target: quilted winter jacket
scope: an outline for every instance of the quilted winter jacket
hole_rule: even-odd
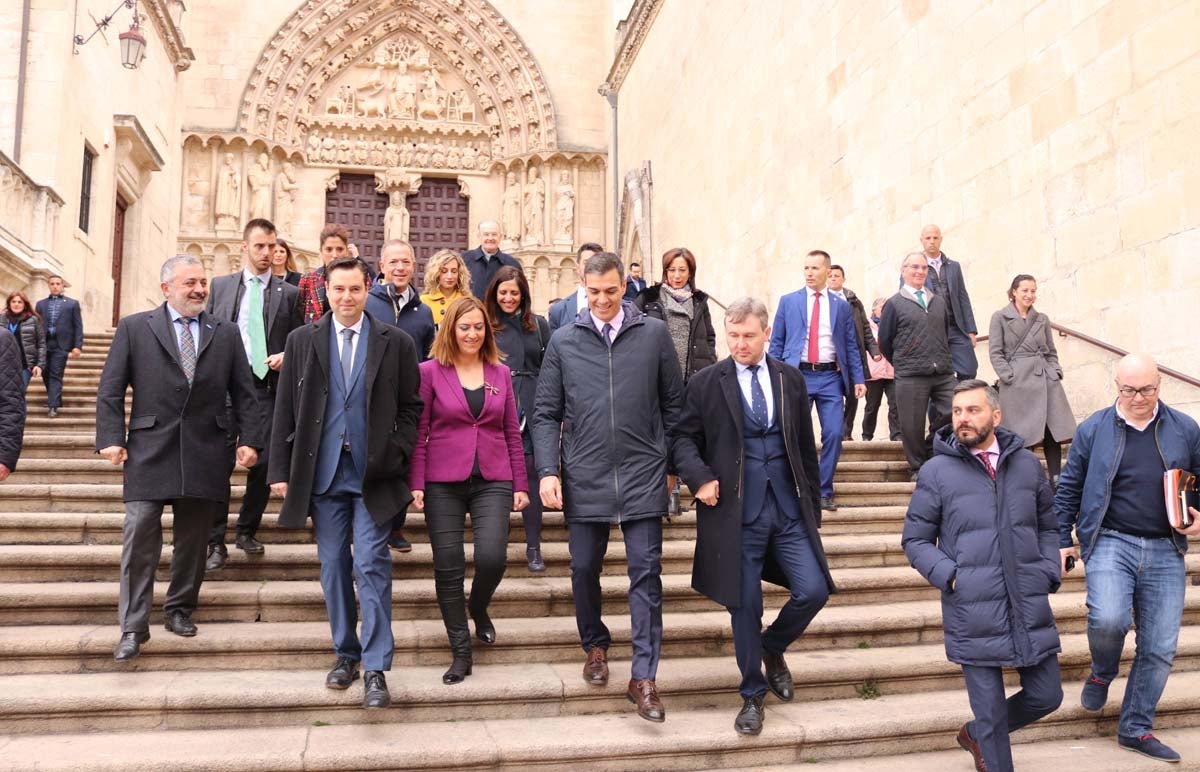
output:
[[[21,370],[21,358],[16,340],[6,327],[0,330],[0,463],[7,467],[10,471],[15,469],[22,448],[26,411]]]

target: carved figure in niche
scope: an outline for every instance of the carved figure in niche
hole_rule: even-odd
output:
[[[428,166],[430,162],[430,146],[426,141],[417,143],[414,155],[414,161],[417,166],[423,168]]]
[[[384,164],[389,168],[398,166],[400,162],[399,150],[394,143],[384,142]]]
[[[415,118],[417,86],[414,75],[408,71],[407,63],[401,59],[398,65],[398,70],[392,91],[388,98],[389,113],[392,118],[410,119]]]
[[[275,182],[275,214],[274,223],[280,233],[290,233],[292,228],[294,214],[295,192],[299,186],[295,179],[295,167],[289,162],[285,162]]]
[[[409,237],[410,221],[410,214],[406,206],[404,192],[394,189],[389,195],[390,199],[390,204],[386,212],[384,226],[385,240],[399,239],[407,241]]]
[[[415,160],[414,146],[409,141],[400,145],[399,156],[399,165],[406,167],[412,166]]]
[[[443,115],[445,107],[445,100],[442,94],[442,89],[435,67],[431,67],[427,72],[424,86],[421,91],[418,106],[418,114],[420,119],[427,120],[439,120]]]
[[[502,201],[502,224],[505,238],[515,244],[519,243],[521,235],[521,192],[516,180],[516,173],[509,171],[506,176],[506,186]]]
[[[221,228],[228,228],[237,229],[239,222],[240,214],[241,176],[235,165],[235,156],[231,153],[225,153],[220,173],[214,203],[214,213],[216,217],[216,227]]]
[[[256,130],[258,134],[266,136],[268,128],[269,113],[266,108],[260,108],[257,112]]]
[[[187,191],[187,198],[185,206],[185,223],[195,226],[202,226],[206,224],[208,212],[209,192],[209,184],[205,157],[196,153],[190,153],[188,168]]]
[[[462,155],[457,142],[452,140],[450,146],[447,150],[446,159],[447,166],[451,168],[461,168],[462,164]]]
[[[306,156],[309,164],[320,160],[321,141],[319,136],[315,133],[311,133],[308,137]]]
[[[356,95],[352,86],[346,84],[341,86],[336,96],[328,97],[326,105],[326,114],[351,115],[355,114],[355,109]]]
[[[337,155],[337,141],[332,135],[328,135],[322,141],[320,161],[327,163],[332,163],[336,161]]]
[[[256,163],[247,174],[247,182],[250,190],[249,215],[251,219],[261,218],[270,220],[271,190],[271,180],[268,155],[262,152],[258,157]]]
[[[353,144],[349,138],[347,133],[343,132],[341,140],[338,143],[338,147],[336,159],[338,163],[351,163]]]
[[[569,171],[561,170],[559,177],[559,183],[556,194],[556,213],[554,242],[559,243],[571,244],[575,209],[575,190],[571,182],[571,175]]]
[[[378,140],[374,140],[371,144],[370,155],[370,163],[374,166],[382,166],[384,161],[383,143]]]
[[[274,135],[275,141],[282,144],[287,142],[289,120],[283,116],[277,119],[275,126]]]
[[[355,146],[354,160],[357,164],[364,165],[369,162],[370,152],[370,143],[360,134]]]
[[[546,181],[540,177],[538,167],[534,166],[529,168],[524,197],[525,208],[524,213],[525,245],[541,245],[544,239],[545,207],[547,194],[546,187]]]

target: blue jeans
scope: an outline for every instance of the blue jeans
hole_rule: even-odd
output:
[[[1102,528],[1086,565],[1088,619],[1087,628],[1092,660],[1092,676],[1109,683],[1117,676],[1124,642],[1131,625],[1136,622],[1136,652],[1129,675],[1118,726],[1118,735],[1136,738],[1152,731],[1155,711],[1172,667],[1184,607],[1186,575],[1184,558],[1169,538],[1142,538]]]

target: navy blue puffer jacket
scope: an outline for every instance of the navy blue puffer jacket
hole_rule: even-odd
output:
[[[935,437],[935,456],[923,466],[906,517],[902,542],[908,560],[930,583],[942,590],[943,629],[948,660],[964,665],[1021,667],[1034,665],[1062,649],[1047,595],[1060,586],[1060,555],[1051,487],[1038,459],[1024,447],[1020,437],[1000,427],[995,428],[1001,451],[994,483],[980,463],[955,437],[949,425]]]

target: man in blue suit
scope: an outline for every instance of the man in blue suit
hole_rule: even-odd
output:
[[[838,509],[833,496],[833,479],[842,444],[842,428],[845,395],[852,392],[856,399],[863,399],[866,391],[861,352],[858,346],[851,307],[844,299],[828,291],[826,286],[832,263],[829,253],[815,249],[806,256],[804,266],[806,288],[781,297],[774,321],[769,354],[803,371],[807,386],[810,404],[815,402],[821,427],[820,482],[821,508],[830,512]]]
[[[46,328],[47,366],[43,372],[43,379],[48,397],[48,416],[55,417],[62,404],[63,379],[68,358],[76,358],[80,356],[83,343],[83,329],[80,306],[77,300],[66,297],[64,293],[65,281],[60,275],[52,275],[48,280],[51,295],[36,304],[36,310]]]
[[[589,242],[580,246],[577,253],[577,267],[579,279],[579,285],[576,291],[554,303],[549,307],[548,318],[551,332],[574,321],[579,312],[588,307],[586,292],[584,288],[584,267],[588,259],[593,255],[604,251],[601,245]]]

